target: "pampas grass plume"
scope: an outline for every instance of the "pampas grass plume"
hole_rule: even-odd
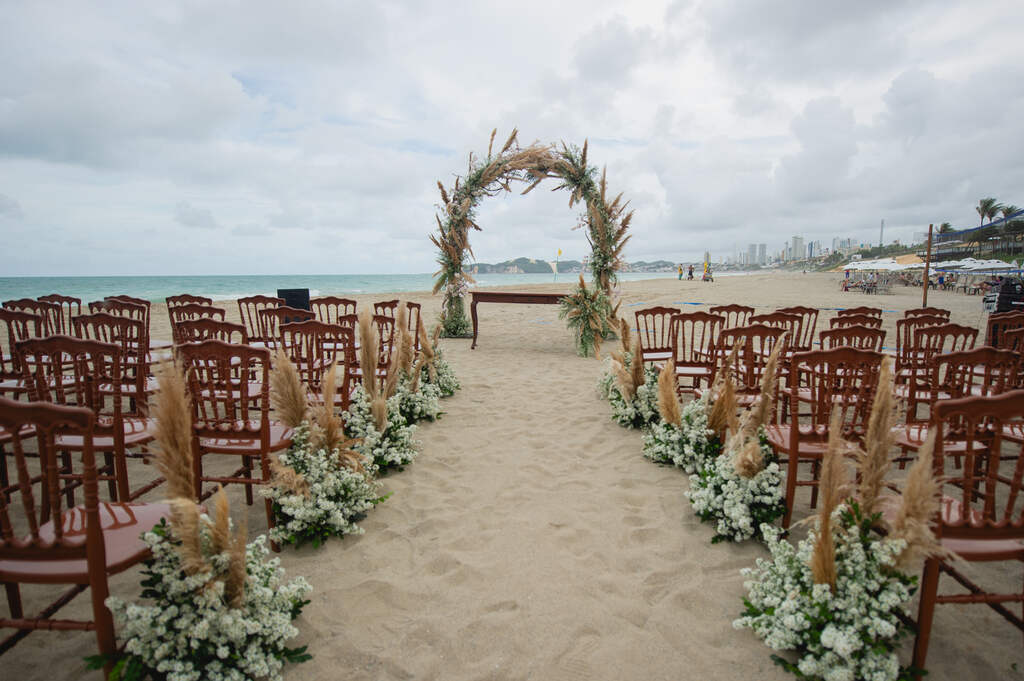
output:
[[[244,522],[239,525],[231,542],[227,574],[224,583],[224,589],[225,599],[230,607],[238,609],[243,606],[245,601],[245,583],[247,578],[246,561],[247,550],[246,539],[246,527]]]
[[[871,517],[878,509],[878,502],[891,466],[890,452],[895,442],[894,426],[896,417],[896,411],[893,387],[894,380],[892,359],[886,358],[882,363],[878,382],[864,440],[864,449],[857,452],[858,472],[858,501],[865,517]]]
[[[634,340],[633,347],[632,358],[630,362],[630,369],[631,379],[634,387],[634,391],[644,384],[645,380],[644,373],[644,366],[641,341],[638,335]]]
[[[625,400],[631,401],[635,393],[635,388],[631,374],[625,368],[622,364],[616,361],[612,361],[611,369],[616,378],[620,392]]]
[[[307,391],[296,368],[282,348],[278,347],[275,352],[274,362],[270,374],[270,393],[271,405],[278,419],[287,426],[293,428],[301,424],[306,417],[308,406],[306,395]]]
[[[950,552],[943,548],[931,530],[930,524],[940,509],[941,483],[934,475],[934,454],[936,434],[933,429],[918,452],[917,457],[908,472],[899,508],[892,523],[890,538],[906,540],[907,545],[898,559],[898,567],[905,569],[928,557],[951,557]]]
[[[379,338],[370,310],[363,309],[359,314],[358,320],[360,341],[359,356],[359,363],[362,374],[362,382],[371,402],[378,396],[377,373]]]
[[[156,420],[154,441],[157,453],[154,463],[168,483],[168,498],[195,499],[196,495],[193,476],[191,408],[182,367],[178,362],[160,365],[155,369],[158,381],[158,388],[154,397],[151,414]]]
[[[663,421],[676,426],[682,426],[682,417],[677,393],[676,376],[672,362],[668,360],[662,368],[658,380],[658,409]]]
[[[310,487],[307,479],[291,467],[283,464],[275,457],[271,459],[270,465],[272,476],[271,484],[276,488],[286,490],[294,494],[300,495],[306,498],[310,498]]]
[[[203,554],[200,535],[200,513],[198,505],[191,499],[176,497],[168,500],[171,515],[170,522],[174,534],[181,543],[176,546],[182,561],[182,566],[187,575],[193,575],[205,569],[207,564]]]
[[[216,515],[211,530],[211,550],[213,554],[219,554],[228,549],[231,537],[230,534],[230,512],[228,498],[222,486],[219,486],[214,502],[216,510]]]
[[[821,476],[819,483],[821,502],[819,513],[818,534],[811,558],[811,568],[815,584],[829,584],[831,589],[835,589],[837,570],[835,560],[835,547],[832,535],[831,517],[842,496],[845,485],[845,471],[842,452],[844,444],[841,429],[841,416],[838,410],[834,410],[831,420],[828,445],[824,456]]]

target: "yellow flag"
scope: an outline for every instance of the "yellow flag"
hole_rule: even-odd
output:
[[[562,255],[562,250],[559,248],[557,252],[557,255],[560,256]]]

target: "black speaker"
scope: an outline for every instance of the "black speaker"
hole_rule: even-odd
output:
[[[282,298],[286,306],[299,309],[310,310],[310,296],[308,287],[299,289],[277,289],[277,297]]]

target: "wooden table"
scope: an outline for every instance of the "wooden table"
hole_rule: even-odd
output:
[[[472,291],[471,313],[473,328],[473,342],[470,349],[475,349],[478,335],[478,325],[477,304],[482,302],[489,303],[547,304],[557,304],[569,294],[558,293],[539,293],[504,291]]]

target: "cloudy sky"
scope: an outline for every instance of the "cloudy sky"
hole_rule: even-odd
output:
[[[909,239],[932,223],[977,224],[973,207],[983,195],[1024,206],[1024,44],[1018,36],[1024,17],[1021,0],[959,2],[728,0],[623,3],[600,0],[545,2],[296,2],[28,3],[0,0],[0,233],[1,275],[427,272],[435,269],[430,242],[440,178],[447,186],[465,169],[468,152],[484,153],[492,127],[503,137],[516,125],[522,141],[590,143],[589,160],[607,168],[611,190],[624,192],[637,212],[627,259],[696,259],[706,249],[723,256],[756,240],[776,251],[794,233],[830,244],[834,235],[876,242],[881,218],[888,238]],[[589,251],[564,192],[536,191],[527,196],[494,197],[483,203],[473,245],[479,261],[492,262],[517,256],[579,258]]]

